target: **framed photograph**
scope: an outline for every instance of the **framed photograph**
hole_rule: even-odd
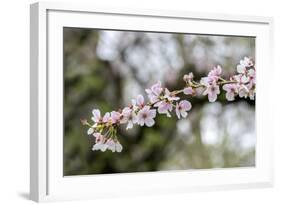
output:
[[[272,60],[272,19],[267,17],[239,16],[201,13],[112,8],[98,8],[93,5],[50,3],[36,3],[31,5],[31,82],[30,191],[30,198],[35,201],[65,200],[164,193],[230,189],[272,186],[273,180],[272,143],[272,131],[270,121],[272,112],[268,98],[268,91],[271,87],[269,73]]]

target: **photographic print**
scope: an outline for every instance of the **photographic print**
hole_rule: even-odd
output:
[[[255,122],[255,95],[256,91],[255,44],[255,37],[211,35],[180,33],[167,33],[140,31],[126,31],[77,28],[63,27],[64,107],[63,168],[64,176],[102,174],[188,170],[222,168],[249,167],[255,167],[255,145],[256,141]]]

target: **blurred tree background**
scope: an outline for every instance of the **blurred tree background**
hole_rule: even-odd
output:
[[[157,116],[155,126],[151,128],[135,126],[130,130],[126,130],[125,126],[121,126],[118,131],[119,140],[123,147],[123,151],[119,153],[92,151],[91,148],[94,143],[94,138],[87,135],[87,128],[81,125],[80,119],[86,118],[90,121],[92,108],[99,108],[103,113],[121,108],[128,105],[139,93],[145,95],[144,90],[159,80],[171,90],[183,88],[182,75],[193,71],[196,81],[207,74],[217,63],[223,66],[223,77],[227,78],[236,72],[236,66],[245,55],[255,58],[255,38],[231,36],[220,36],[143,32],[137,32],[68,28],[64,28],[64,161],[64,175],[77,175],[111,173],[193,169],[241,167],[255,166],[255,102],[238,98],[233,102],[227,102],[224,93],[220,94],[217,102],[209,103],[206,96],[189,99],[193,107],[186,119],[177,120],[175,114],[171,119],[162,114]]]

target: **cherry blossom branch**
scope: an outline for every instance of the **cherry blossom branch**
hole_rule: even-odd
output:
[[[235,97],[255,99],[256,87],[256,71],[254,62],[251,58],[245,57],[237,66],[237,73],[227,80],[221,77],[222,69],[219,65],[211,70],[206,77],[202,77],[199,82],[194,81],[193,73],[186,74],[183,78],[185,85],[183,89],[170,92],[167,88],[162,87],[160,80],[150,88],[145,90],[149,101],[145,102],[143,95],[138,95],[137,98],[132,100],[130,105],[117,111],[107,112],[102,116],[99,109],[93,109],[92,114],[93,125],[86,120],[81,120],[82,124],[88,127],[87,134],[95,136],[95,143],[93,146],[92,150],[99,150],[103,151],[110,150],[113,152],[121,152],[123,148],[118,139],[117,134],[117,127],[123,124],[127,124],[126,129],[130,129],[135,125],[151,127],[155,124],[155,118],[157,114],[166,114],[167,117],[171,117],[172,112],[174,111],[178,119],[187,117],[188,113],[192,107],[191,103],[185,99],[181,100],[178,95],[183,94],[192,97],[198,95],[208,96],[209,102],[215,102],[218,96],[221,92],[221,87],[226,93],[226,99],[229,101],[233,101]]]

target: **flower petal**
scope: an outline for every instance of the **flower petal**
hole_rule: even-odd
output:
[[[131,120],[129,121],[128,122],[126,129],[127,130],[133,128],[133,122]]]
[[[186,100],[182,100],[179,105],[181,106],[184,111],[189,111],[192,107],[191,103],[190,102]]]
[[[188,113],[186,111],[182,111],[180,112],[182,117],[185,118],[187,117]]]
[[[94,130],[92,127],[88,129],[87,134],[89,135],[93,134]]]
[[[242,74],[245,73],[246,69],[244,65],[239,64],[238,66],[237,64],[237,72]],[[241,62],[240,61],[240,63],[241,63]]]
[[[176,106],[176,111],[175,109],[176,113],[176,114],[179,120],[181,117],[180,112],[178,108],[178,103]]]
[[[226,95],[226,99],[229,101],[233,101],[234,99],[234,93],[232,92],[227,92]]]
[[[116,144],[116,150],[117,152],[121,152],[123,148],[122,146],[118,141]]]
[[[155,109],[151,109],[150,111],[149,109],[148,117],[151,118],[155,118],[156,116],[156,110]]]
[[[209,92],[208,94],[208,98],[209,102],[215,102],[217,98],[217,94],[215,93]]]
[[[93,118],[92,116],[93,121],[98,121],[101,117],[101,115],[100,110],[96,109],[94,109],[92,110]]]
[[[137,105],[139,105],[139,106],[144,104],[144,99],[142,95],[138,95],[137,98]]]
[[[103,116],[103,120],[101,120],[105,123],[109,121],[110,117],[110,113],[108,112],[104,114],[106,115]]]
[[[187,87],[183,89],[183,93],[186,95],[192,95],[193,93],[193,89],[191,87]]]
[[[148,118],[144,121],[147,127],[152,127],[155,123],[155,122],[152,118]]]

